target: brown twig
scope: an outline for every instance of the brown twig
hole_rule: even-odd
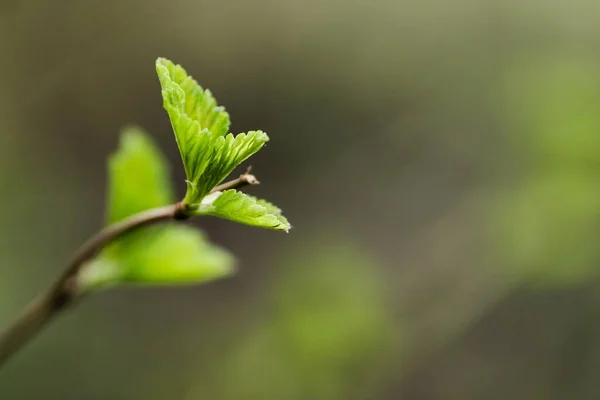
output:
[[[246,171],[238,178],[224,183],[215,187],[211,192],[212,193],[219,191],[222,191],[230,189],[238,189],[245,186],[250,185],[256,185],[260,183],[256,177],[250,173],[252,169],[251,167],[248,167]]]
[[[171,220],[182,220],[188,217],[183,211],[185,206],[181,203],[162,207],[145,211],[105,228],[90,239],[78,250],[64,271],[56,280],[47,292],[42,295],[27,308],[10,326],[0,333],[0,367],[4,364],[14,353],[25,345],[42,327],[63,310],[74,303],[83,293],[77,282],[77,277],[83,266],[95,256],[108,244],[125,234],[146,226],[160,222]],[[250,167],[248,170],[238,178],[215,187],[212,192],[238,188],[259,183],[255,176],[250,174]]]
[[[77,276],[83,265],[92,258],[109,243],[127,233],[145,226],[162,221],[173,219],[181,219],[185,218],[181,212],[181,204],[177,204],[158,208],[140,213],[104,229],[87,241],[77,252],[65,270],[45,294],[41,296],[31,305],[27,308],[23,314],[0,335],[0,366],[15,352],[34,336],[42,327],[61,311],[74,302],[82,294],[76,282]]]

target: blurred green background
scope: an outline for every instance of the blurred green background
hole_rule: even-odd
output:
[[[149,131],[167,153],[181,194],[185,182],[154,69],[154,60],[161,55],[182,64],[202,85],[211,89],[232,115],[234,133],[263,128],[273,140],[251,162],[263,184],[249,191],[279,205],[295,227],[288,236],[209,218],[194,221],[216,242],[231,249],[241,261],[237,276],[196,288],[108,291],[88,299],[55,321],[0,372],[0,399],[279,399],[283,400],[442,399],[596,399],[600,397],[600,58],[600,1],[385,0],[61,1],[0,0],[0,325],[8,322],[57,275],[72,252],[101,226],[104,214],[107,155],[116,148],[120,127],[135,122]]]

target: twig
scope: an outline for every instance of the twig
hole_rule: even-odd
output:
[[[19,317],[0,334],[0,368],[16,351],[21,348],[55,316],[79,299],[83,293],[76,281],[81,268],[107,245],[125,234],[149,225],[169,220],[184,220],[188,216],[182,211],[185,207],[181,202],[177,204],[161,207],[145,211],[105,228],[90,239],[77,251],[65,270],[56,280],[47,292],[43,294],[26,309]],[[215,187],[212,192],[238,188],[259,183],[255,176],[250,174],[250,168],[238,178]]]
[[[178,204],[157,208],[140,213],[104,229],[87,241],[77,252],[65,270],[45,294],[41,296],[31,305],[27,308],[23,314],[0,335],[0,366],[15,352],[27,342],[54,316],[71,304],[82,294],[76,282],[77,275],[83,265],[92,258],[109,243],[127,233],[145,226],[162,221],[173,219],[183,219],[184,215],[180,213],[182,205]]]
[[[250,173],[252,169],[251,167],[248,167],[245,173],[244,173],[238,178],[224,183],[215,187],[211,192],[212,193],[219,191],[222,191],[230,189],[237,189],[249,185],[256,185],[260,183],[256,177]]]

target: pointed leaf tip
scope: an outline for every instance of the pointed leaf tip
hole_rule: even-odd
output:
[[[199,214],[206,214],[215,216],[248,225],[289,232],[291,226],[288,221],[281,213],[279,208],[265,200],[260,199],[232,189],[221,192],[217,192],[205,197],[205,198],[196,211]]]
[[[136,213],[152,208],[166,205],[174,202],[174,195],[171,187],[167,163],[161,152],[144,130],[135,126],[128,126],[122,130],[119,147],[116,152],[111,155],[108,164],[109,170],[108,223],[117,222]]]

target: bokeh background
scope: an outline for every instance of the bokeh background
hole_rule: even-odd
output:
[[[181,194],[184,179],[153,66],[159,55],[181,63],[202,85],[211,89],[232,115],[234,133],[263,128],[273,139],[251,162],[263,184],[249,190],[280,205],[295,227],[288,236],[209,218],[193,221],[238,256],[240,268],[237,276],[195,288],[123,289],[100,293],[60,317],[0,371],[0,399],[205,399],[358,400],[427,399],[596,399],[600,397],[600,29],[600,1],[443,0],[398,0],[47,1],[0,0],[0,324],[7,323],[60,272],[71,253],[103,224],[107,157],[116,147],[121,126],[134,123],[147,129],[167,153]]]

